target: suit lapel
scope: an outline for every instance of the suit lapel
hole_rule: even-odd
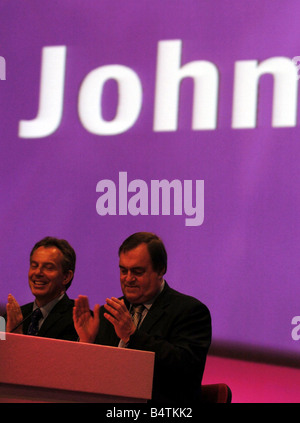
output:
[[[140,327],[143,330],[149,332],[153,326],[154,325],[161,319],[163,318],[166,312],[169,305],[169,297],[168,293],[170,288],[169,287],[165,281],[165,286],[163,290],[152,305],[150,309],[142,323]]]
[[[69,304],[70,301],[67,295],[65,294],[63,298],[58,302],[50,312],[49,314],[43,323],[41,327],[38,335],[40,336],[44,336],[51,327],[56,324],[59,319],[60,319],[62,314],[63,314],[67,311]]]

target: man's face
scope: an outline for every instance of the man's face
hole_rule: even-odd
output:
[[[65,290],[65,286],[70,280],[74,272],[70,271],[64,275],[62,266],[63,254],[57,247],[38,247],[33,253],[30,259],[30,266],[28,275],[29,281],[29,285],[33,295],[36,297],[37,303],[39,306],[43,306],[61,294]]]
[[[150,256],[148,250],[147,245],[144,243],[129,251],[121,253],[119,260],[120,274],[121,288],[124,295],[129,302],[133,304],[139,304],[150,300],[158,293],[162,283],[163,275],[158,273],[153,270]]]

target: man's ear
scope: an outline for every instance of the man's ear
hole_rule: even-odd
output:
[[[164,274],[165,276],[166,270],[164,267],[162,270],[158,271],[158,276],[161,278],[163,278]]]
[[[68,270],[65,274],[64,276],[63,285],[67,285],[70,282],[74,275],[74,272],[72,270]]]

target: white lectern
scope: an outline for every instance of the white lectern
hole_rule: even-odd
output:
[[[145,402],[151,398],[154,361],[154,353],[134,350],[44,338],[7,333],[6,340],[0,340],[0,402],[102,402],[107,403],[118,402]]]

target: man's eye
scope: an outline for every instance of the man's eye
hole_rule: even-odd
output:
[[[140,269],[136,270],[133,270],[132,273],[136,276],[140,276],[144,274],[144,270],[138,270]]]
[[[52,270],[55,268],[51,265],[46,265],[45,268],[47,270]]]

